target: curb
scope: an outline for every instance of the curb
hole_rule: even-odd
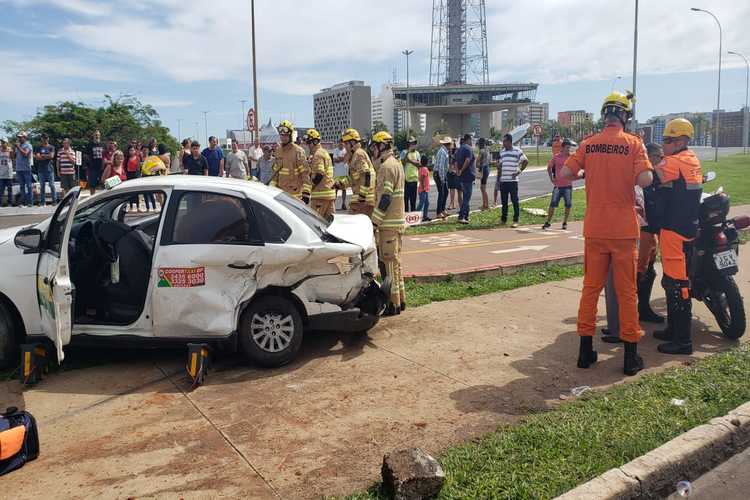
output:
[[[434,283],[444,281],[467,281],[479,277],[510,275],[529,268],[536,268],[546,266],[552,264],[564,265],[577,264],[582,264],[584,260],[583,252],[573,252],[575,253],[563,254],[553,257],[544,257],[519,260],[501,264],[497,264],[486,266],[472,267],[455,270],[447,273],[442,272],[434,273],[404,273],[404,279],[412,279],[417,283]]]
[[[750,401],[731,411],[723,417],[714,418],[707,424],[698,426],[644,455],[618,468],[614,468],[566,493],[557,497],[556,500],[587,500],[602,499],[617,500],[643,498],[662,498],[673,492],[678,480],[694,480],[723,462],[750,446]]]

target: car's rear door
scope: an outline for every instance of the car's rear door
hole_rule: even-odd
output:
[[[42,332],[52,340],[56,348],[58,363],[64,359],[63,347],[71,341],[72,325],[73,286],[70,276],[69,255],[69,242],[71,229],[80,190],[77,186],[71,190],[56,209],[49,224],[43,243],[43,249],[39,256],[37,267],[37,296],[40,309]]]
[[[249,202],[241,193],[190,191],[175,191],[170,200],[164,227],[156,254],[152,278],[153,287],[152,304],[154,331],[157,337],[187,337],[224,336],[236,330],[238,305],[251,298],[257,288],[256,273],[263,260],[264,244]]]

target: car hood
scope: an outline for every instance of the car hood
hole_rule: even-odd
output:
[[[353,215],[343,214],[336,214],[333,221],[326,230],[326,232],[343,241],[360,246],[364,251],[374,247],[374,236],[373,227],[370,218],[362,214]]]

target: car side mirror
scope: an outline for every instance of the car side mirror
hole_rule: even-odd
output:
[[[712,181],[716,179],[717,175],[714,171],[710,171],[703,175],[703,183],[707,183]]]
[[[17,233],[14,239],[14,244],[19,248],[24,250],[24,253],[32,253],[40,251],[43,239],[43,235],[42,231],[36,228],[28,228],[22,230]]]

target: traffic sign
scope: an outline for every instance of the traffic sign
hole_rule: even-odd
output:
[[[543,132],[543,129],[541,125],[541,124],[536,123],[538,124],[534,124],[533,129],[533,135],[536,136],[541,136]]]
[[[246,126],[247,124],[247,130],[254,130],[255,128],[255,120],[256,122],[255,112],[253,108],[251,108],[247,113]]]

